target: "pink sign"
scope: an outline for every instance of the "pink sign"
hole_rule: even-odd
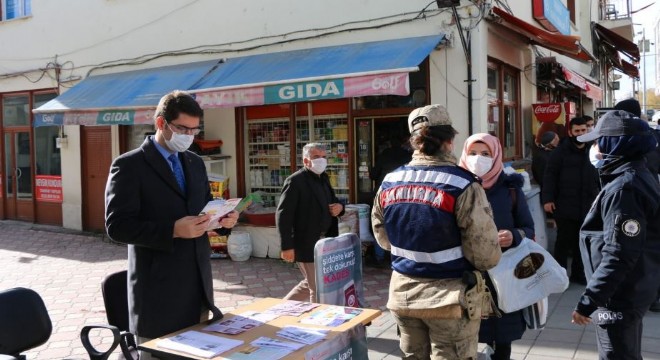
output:
[[[603,92],[601,88],[595,85],[588,83],[587,82],[586,96],[596,101],[602,101],[603,93]]]
[[[399,95],[404,96],[410,94],[408,73],[393,73],[387,74],[372,75],[348,78],[344,78],[344,97],[354,97],[376,95]]]
[[[588,89],[587,88],[587,83],[585,79],[581,76],[565,68],[562,68],[563,72],[566,79],[568,81],[574,85],[584,90]]]
[[[195,96],[201,107],[206,108],[235,107],[243,106],[260,105],[264,105],[264,87],[253,87],[249,88],[243,88],[213,91],[196,93]]]

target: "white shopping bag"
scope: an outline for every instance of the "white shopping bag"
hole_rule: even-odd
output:
[[[569,285],[569,280],[565,269],[559,265],[553,257],[542,247],[530,239],[524,238],[519,245],[504,252],[498,265],[488,271],[498,296],[498,307],[507,313],[519,310],[536,303],[553,293],[560,293],[566,290]]]
[[[540,330],[544,328],[546,323],[548,312],[548,298],[546,297],[536,303],[522,309],[523,316],[526,323],[528,329]]]

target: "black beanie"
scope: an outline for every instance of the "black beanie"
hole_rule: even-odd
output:
[[[623,110],[628,112],[638,117],[642,116],[641,115],[641,108],[640,104],[636,99],[630,98],[629,99],[623,100],[617,103],[614,107],[615,110]]]

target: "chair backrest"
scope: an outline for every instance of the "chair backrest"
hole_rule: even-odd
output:
[[[18,357],[20,353],[44,344],[49,338],[52,332],[52,324],[46,307],[40,295],[31,289],[22,288],[18,287],[0,292],[0,354],[10,355]]]
[[[129,331],[129,325],[128,299],[127,292],[127,271],[125,270],[108,275],[102,282],[102,292],[107,318],[109,324],[115,326],[121,331]]]

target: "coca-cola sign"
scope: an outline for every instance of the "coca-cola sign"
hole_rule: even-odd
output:
[[[532,104],[532,107],[534,120],[538,122],[549,123],[555,122],[558,118],[559,120],[563,114],[563,107],[561,103],[544,103],[540,104]]]

